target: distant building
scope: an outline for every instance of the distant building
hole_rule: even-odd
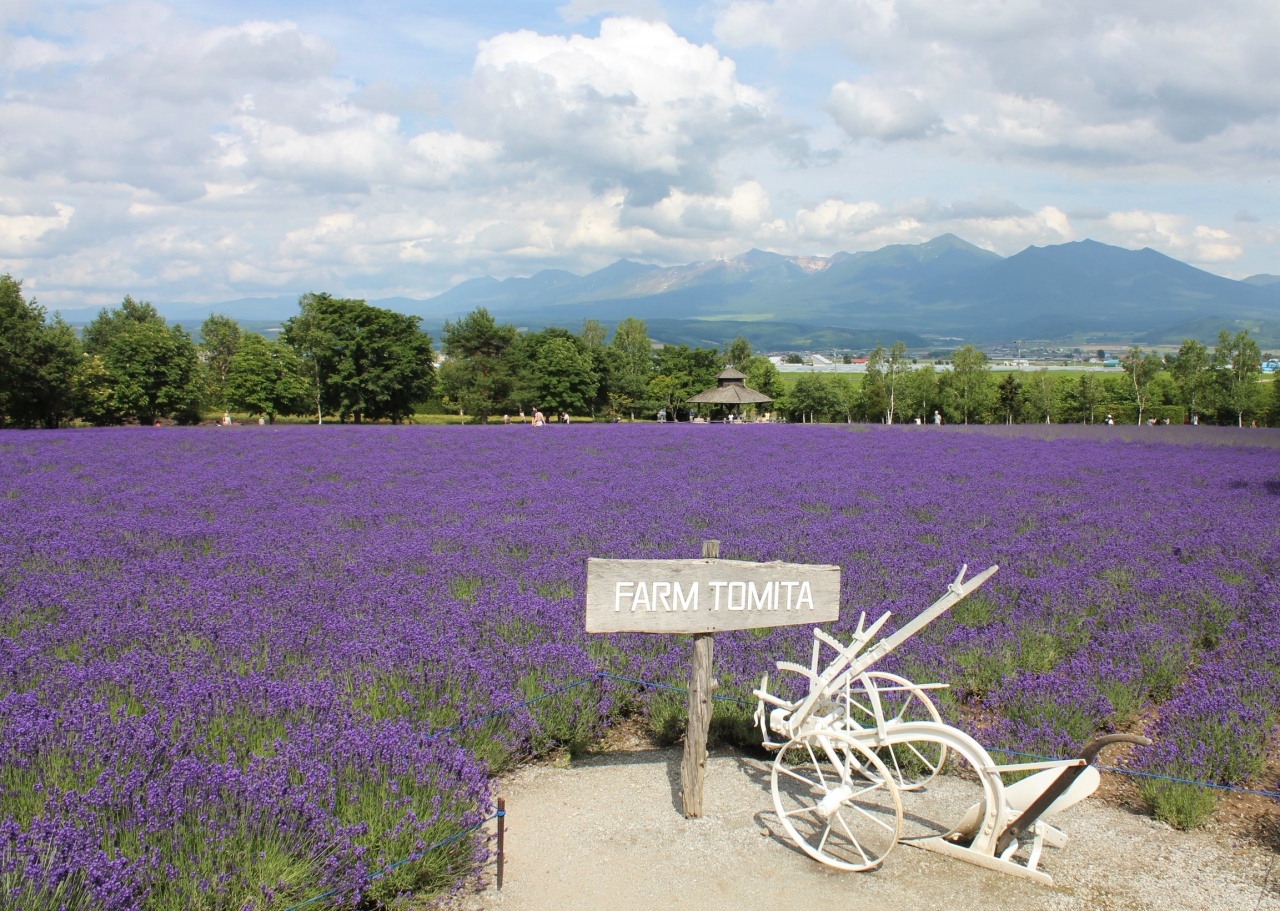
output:
[[[834,363],[832,360],[821,355],[815,354],[811,356],[811,361],[814,366],[830,366]]]

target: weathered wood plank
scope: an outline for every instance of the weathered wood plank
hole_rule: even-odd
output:
[[[690,560],[622,560],[593,558],[588,560],[585,628],[588,633],[626,632],[697,633],[828,622],[839,618],[840,568],[832,565],[812,565],[775,562],[765,563],[712,559]]]
[[[684,817],[697,818],[702,815],[707,753],[706,746],[713,707],[711,700],[713,689],[712,676],[714,637],[709,633],[694,634],[691,674],[688,695],[687,726],[681,768],[681,793]],[[720,541],[708,540],[702,543],[702,558],[709,560],[719,559]]]

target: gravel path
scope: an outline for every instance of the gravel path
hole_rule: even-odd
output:
[[[1214,911],[1280,911],[1280,863],[1270,870],[1271,882],[1263,886],[1275,853],[1255,845],[1234,845],[1221,833],[1176,831],[1152,819],[1092,800],[1057,818],[1072,840],[1063,850],[1046,849],[1042,867],[1056,879],[1050,888],[900,845],[880,870],[869,874],[842,874],[829,870],[796,851],[773,819],[767,763],[733,750],[716,751],[710,760],[705,818],[689,821],[679,814],[679,750],[667,749],[603,754],[573,761],[571,767],[527,766],[499,783],[509,811],[505,884],[501,894],[489,888],[462,898],[461,909],[515,911],[644,909],[730,909],[774,911],[791,907],[920,911],[971,908],[995,911],[1038,911],[1042,909],[1178,909]],[[964,806],[974,797],[971,784],[947,778],[928,795],[935,805]]]

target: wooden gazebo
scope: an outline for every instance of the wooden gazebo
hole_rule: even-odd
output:
[[[732,408],[746,404],[763,404],[773,402],[772,398],[746,386],[744,382],[747,376],[730,365],[718,374],[716,386],[691,397],[687,400],[689,404],[699,404],[720,405]]]

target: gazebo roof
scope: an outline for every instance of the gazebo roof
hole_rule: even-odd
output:
[[[691,397],[686,401],[690,403],[723,404],[727,405],[764,403],[773,402],[772,398],[739,383],[715,387]]]
[[[729,365],[717,375],[717,386],[691,397],[686,401],[696,404],[719,404],[726,405],[772,403],[772,398],[747,387],[743,382],[746,375]]]

